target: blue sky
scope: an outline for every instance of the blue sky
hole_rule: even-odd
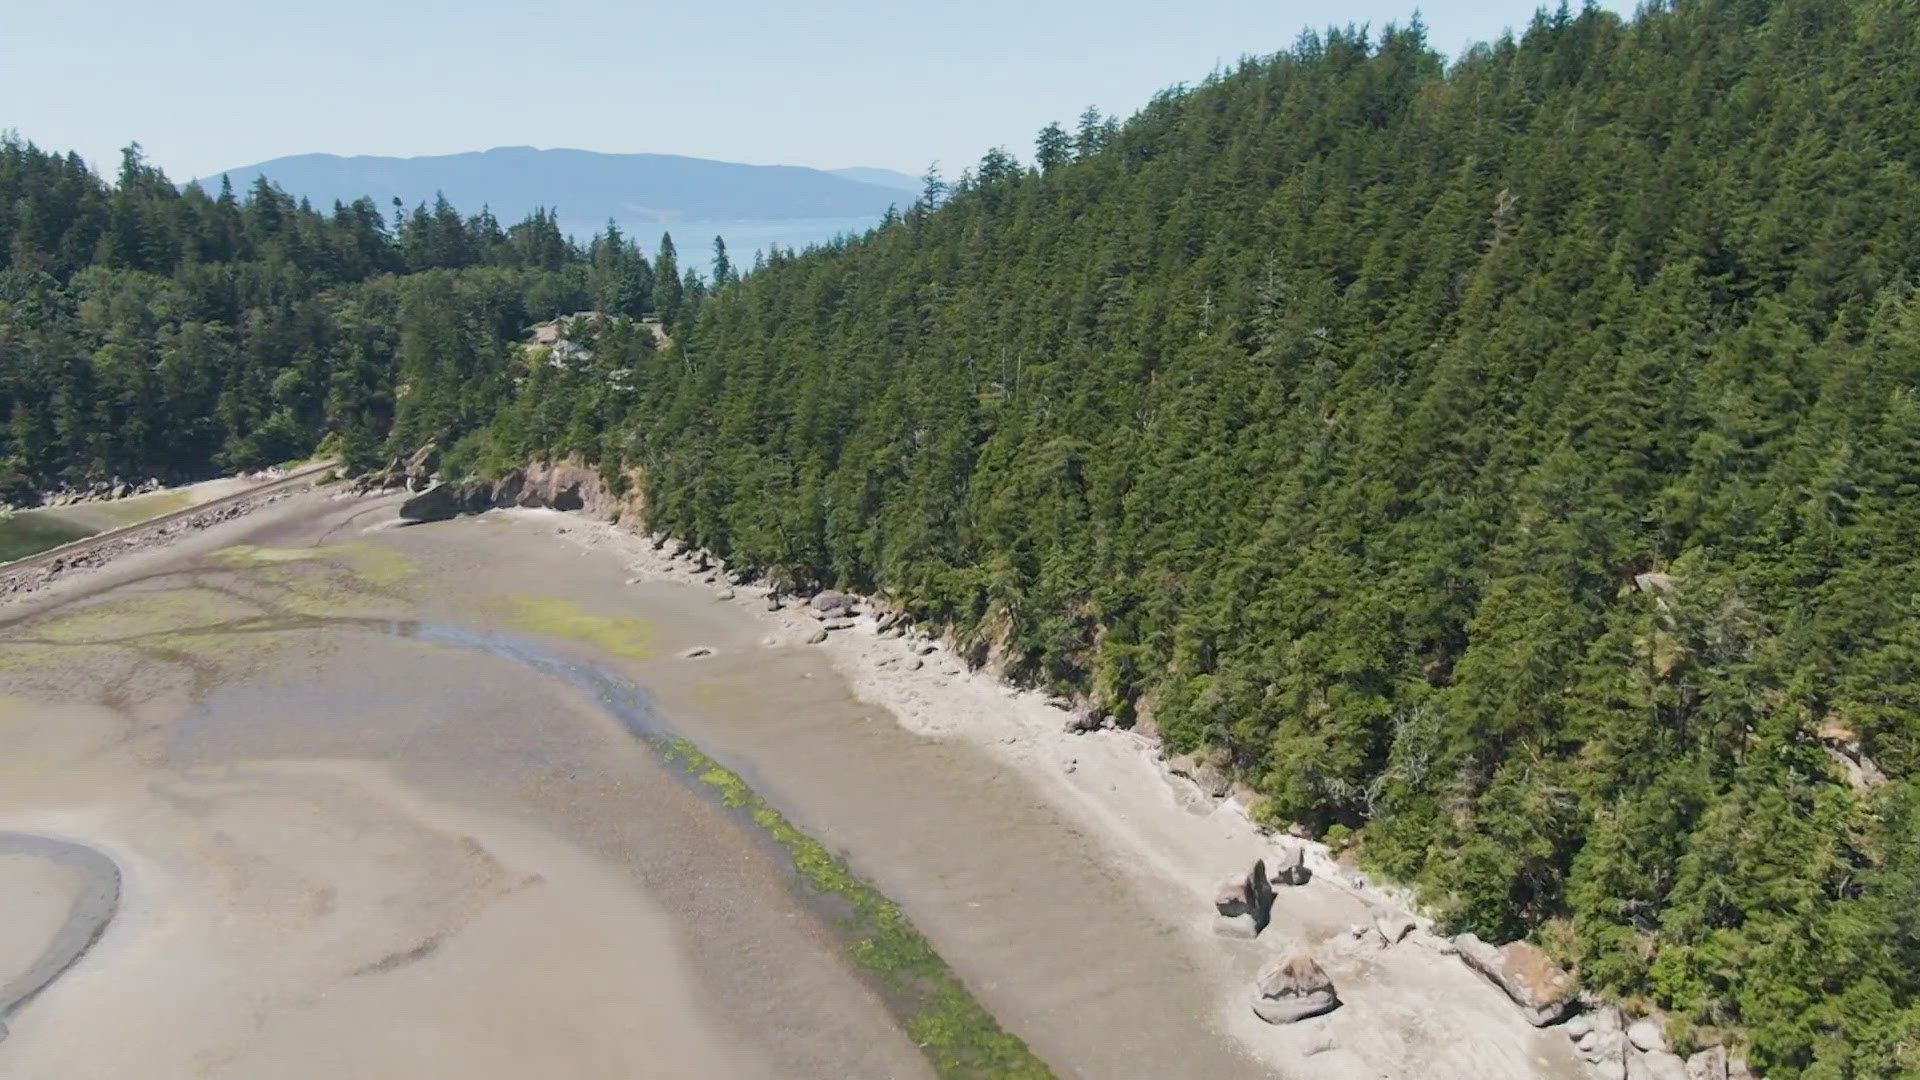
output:
[[[879,165],[916,173],[938,158],[950,176],[997,143],[1028,159],[1033,133],[1051,118],[1068,121],[1089,103],[1125,116],[1162,87],[1200,79],[1216,65],[1285,48],[1305,26],[1405,23],[1415,6],[1406,0],[1355,0],[1342,6],[1271,0],[982,0],[962,5],[886,4],[869,0],[654,2],[571,0],[539,5],[361,0],[300,4],[223,0],[8,0],[0,37],[0,124],[49,149],[75,150],[110,174],[121,146],[134,139],[176,180],[298,152],[423,155],[510,145],[676,153],[729,160],[819,166]],[[1419,7],[1433,45],[1448,55],[1528,21],[1536,3],[1430,0]]]

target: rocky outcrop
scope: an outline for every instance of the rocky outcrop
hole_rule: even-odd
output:
[[[1105,725],[1106,716],[1087,702],[1080,702],[1072,707],[1068,718],[1062,726],[1065,731],[1072,734],[1084,734],[1098,730]]]
[[[1688,1080],[1730,1080],[1730,1071],[1725,1049],[1716,1046],[1697,1052],[1685,1061],[1685,1074]]]
[[[1876,762],[1863,751],[1861,738],[1841,716],[1831,713],[1822,719],[1815,733],[1824,751],[1840,768],[1848,783],[1857,793],[1866,794],[1885,784],[1889,778]]]
[[[386,467],[363,474],[354,481],[353,490],[360,493],[401,488],[422,492],[432,483],[438,464],[437,443],[430,441],[403,458],[394,457]]]
[[[615,505],[613,498],[596,471],[574,463],[560,462],[537,465],[510,471],[495,484],[495,505],[553,509],[563,511],[585,510],[604,516],[617,515],[622,508]],[[501,494],[511,491],[512,501],[501,501]]]
[[[1189,779],[1209,798],[1223,799],[1232,791],[1232,778],[1217,760],[1210,756],[1188,753],[1175,755],[1166,759],[1167,769],[1172,775]]]
[[[436,483],[401,505],[399,516],[404,520],[419,523],[445,520],[463,514],[477,514],[496,507],[547,508],[564,511],[604,509],[613,502],[597,474],[578,466],[562,464],[512,470],[496,480],[469,479]],[[364,479],[355,488],[365,490]]]
[[[1454,941],[1463,960],[1505,992],[1523,1011],[1528,1021],[1536,1026],[1546,1026],[1565,1018],[1574,1006],[1574,979],[1542,950],[1522,940],[1496,947],[1469,933],[1457,936]]]
[[[1252,1002],[1254,1013],[1270,1024],[1288,1023],[1329,1012],[1340,1004],[1333,982],[1316,961],[1304,953],[1277,958],[1261,971],[1256,981]]]
[[[1634,575],[1634,586],[1643,593],[1654,593],[1669,592],[1675,589],[1677,583],[1673,577],[1663,572],[1650,571]]]

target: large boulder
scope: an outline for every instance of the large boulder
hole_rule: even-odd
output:
[[[1625,1073],[1627,1080],[1687,1080],[1687,1068],[1684,1060],[1674,1053],[1665,1050],[1637,1051],[1627,1053]]]
[[[1388,946],[1397,944],[1416,928],[1415,920],[1405,912],[1377,909],[1373,917],[1373,927]]]
[[[1658,1021],[1648,1017],[1642,1017],[1629,1024],[1626,1030],[1628,1040],[1637,1049],[1643,1051],[1662,1051],[1668,1048],[1663,1027]]]
[[[1269,882],[1276,887],[1305,885],[1310,879],[1311,873],[1305,863],[1305,847],[1297,843],[1285,843],[1276,852],[1269,874]]]
[[[398,511],[402,520],[419,523],[446,520],[461,514],[479,514],[495,506],[495,486],[492,482],[477,479],[439,483],[405,501]]]
[[[1264,1021],[1274,1024],[1289,1023],[1331,1011],[1340,1004],[1332,981],[1325,972],[1309,955],[1296,954],[1277,958],[1261,971],[1256,981],[1252,1003],[1254,1012]]]
[[[1274,898],[1273,888],[1268,878],[1264,861],[1257,861],[1246,875],[1227,878],[1217,887],[1214,901],[1216,909],[1215,932],[1226,936],[1251,938],[1265,929],[1270,919]]]
[[[450,519],[461,513],[463,508],[463,486],[455,483],[440,483],[404,501],[399,510],[401,520],[419,523],[439,521]]]
[[[1087,702],[1081,702],[1073,708],[1063,727],[1066,732],[1073,734],[1083,734],[1100,729],[1106,720],[1104,714]]]
[[[1547,1026],[1564,1018],[1575,1006],[1575,989],[1573,977],[1550,959],[1544,951],[1527,942],[1519,941],[1496,947],[1469,933],[1455,937],[1454,942],[1463,960],[1505,992],[1522,1010],[1529,1022],[1536,1026]]]
[[[844,616],[852,613],[857,602],[856,598],[849,594],[832,590],[826,590],[815,595],[810,602],[813,609],[825,616]]]

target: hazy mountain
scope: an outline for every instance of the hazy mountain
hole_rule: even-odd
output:
[[[850,167],[830,170],[832,174],[863,183],[902,190],[918,194],[923,189],[923,179],[890,169],[870,167]]]
[[[442,194],[457,208],[471,213],[486,205],[503,221],[514,222],[539,206],[556,208],[564,228],[584,235],[612,218],[626,227],[657,223],[782,222],[823,219],[878,219],[890,205],[904,204],[903,189],[917,189],[918,181],[886,169],[855,169],[832,172],[804,167],[749,165],[662,154],[606,154],[578,150],[505,147],[485,151],[411,158],[314,154],[291,156],[225,170],[237,191],[243,191],[262,173],[289,194],[310,199],[318,209],[367,195],[385,207],[396,197],[408,208]],[[195,181],[216,189],[220,174]]]

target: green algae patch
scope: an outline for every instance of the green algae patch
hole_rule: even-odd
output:
[[[840,901],[847,913],[840,922],[850,958],[880,989],[881,995],[941,1078],[1050,1078],[1053,1073],[1016,1035],[1006,1032],[970,992],[893,902],[856,876],[844,862],[792,824],[751,790],[740,777],[718,764],[685,739],[673,739],[664,749],[667,761],[716,793],[724,805],[743,811],[767,837],[785,851],[805,889]]]
[[[159,644],[190,636],[235,631],[263,619],[260,607],[219,591],[190,587],[121,593],[77,609],[71,608],[34,620],[6,635],[56,645]]]
[[[241,572],[249,593],[258,592],[262,606],[282,615],[321,618],[397,619],[405,617],[410,610],[392,588],[417,572],[413,560],[403,553],[378,545],[355,542],[317,547],[277,548],[237,545],[210,554],[207,564]]]
[[[78,671],[102,683],[112,680],[105,674],[142,657],[158,662],[184,664],[201,671],[249,667],[301,641],[308,619],[276,613],[240,597],[214,589],[185,587],[120,593],[77,608],[68,608],[13,624],[0,631],[0,671],[15,679]]]
[[[363,581],[377,587],[392,587],[413,576],[418,571],[415,562],[403,552],[387,546],[364,542],[352,542],[318,549],[323,556],[340,559]]]
[[[218,564],[238,566],[306,561],[319,557],[321,548],[274,548],[245,544],[238,544],[215,551],[207,556],[207,561]]]
[[[498,607],[502,616],[518,629],[546,636],[583,641],[611,654],[637,660],[645,660],[654,657],[657,634],[647,621],[633,617],[602,616],[589,613],[570,601],[552,597],[529,595],[514,595],[506,598]]]
[[[242,544],[221,549],[208,556],[209,562],[231,566],[269,565],[321,561],[342,565],[367,584],[384,587],[401,583],[416,572],[414,561],[401,551],[379,545],[358,541],[317,547],[276,548]]]

